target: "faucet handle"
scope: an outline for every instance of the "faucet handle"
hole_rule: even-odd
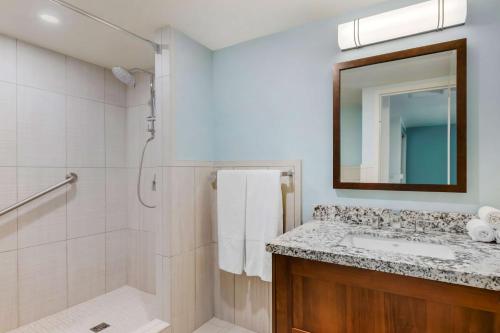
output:
[[[399,214],[394,212],[389,216],[389,223],[391,228],[396,229],[400,229],[402,225],[401,222],[401,218]]]
[[[369,221],[369,225],[374,228],[378,228],[377,229],[381,228],[381,227],[383,220],[382,216],[372,216]]]
[[[418,232],[425,233],[426,229],[426,228],[428,225],[428,221],[420,219],[419,219],[415,221],[415,232]]]

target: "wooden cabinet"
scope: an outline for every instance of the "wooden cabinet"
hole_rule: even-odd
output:
[[[394,333],[500,333],[500,292],[468,287],[380,272],[277,255],[273,255],[273,333],[383,333],[387,332]]]

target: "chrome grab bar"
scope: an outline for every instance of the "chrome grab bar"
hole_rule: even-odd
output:
[[[65,180],[46,189],[38,193],[32,195],[20,201],[15,204],[8,207],[0,211],[0,216],[4,215],[30,202],[40,197],[61,187],[69,183],[73,183],[77,181],[78,179],[78,175],[74,173],[70,173],[67,175]]]

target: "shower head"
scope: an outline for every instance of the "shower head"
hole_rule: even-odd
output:
[[[128,86],[133,87],[135,86],[135,78],[133,74],[125,68],[118,66],[112,68],[112,72],[117,79]]]

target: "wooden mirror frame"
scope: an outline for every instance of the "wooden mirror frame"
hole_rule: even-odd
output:
[[[339,63],[334,66],[333,93],[333,188],[340,189],[381,190],[406,191],[449,192],[467,193],[467,39],[452,41],[431,45],[385,54]],[[341,71],[360,67],[388,62],[454,50],[457,55],[456,83],[457,95],[457,166],[457,184],[448,185],[442,184],[410,184],[388,183],[363,183],[341,182],[341,103],[340,99],[341,87]]]

